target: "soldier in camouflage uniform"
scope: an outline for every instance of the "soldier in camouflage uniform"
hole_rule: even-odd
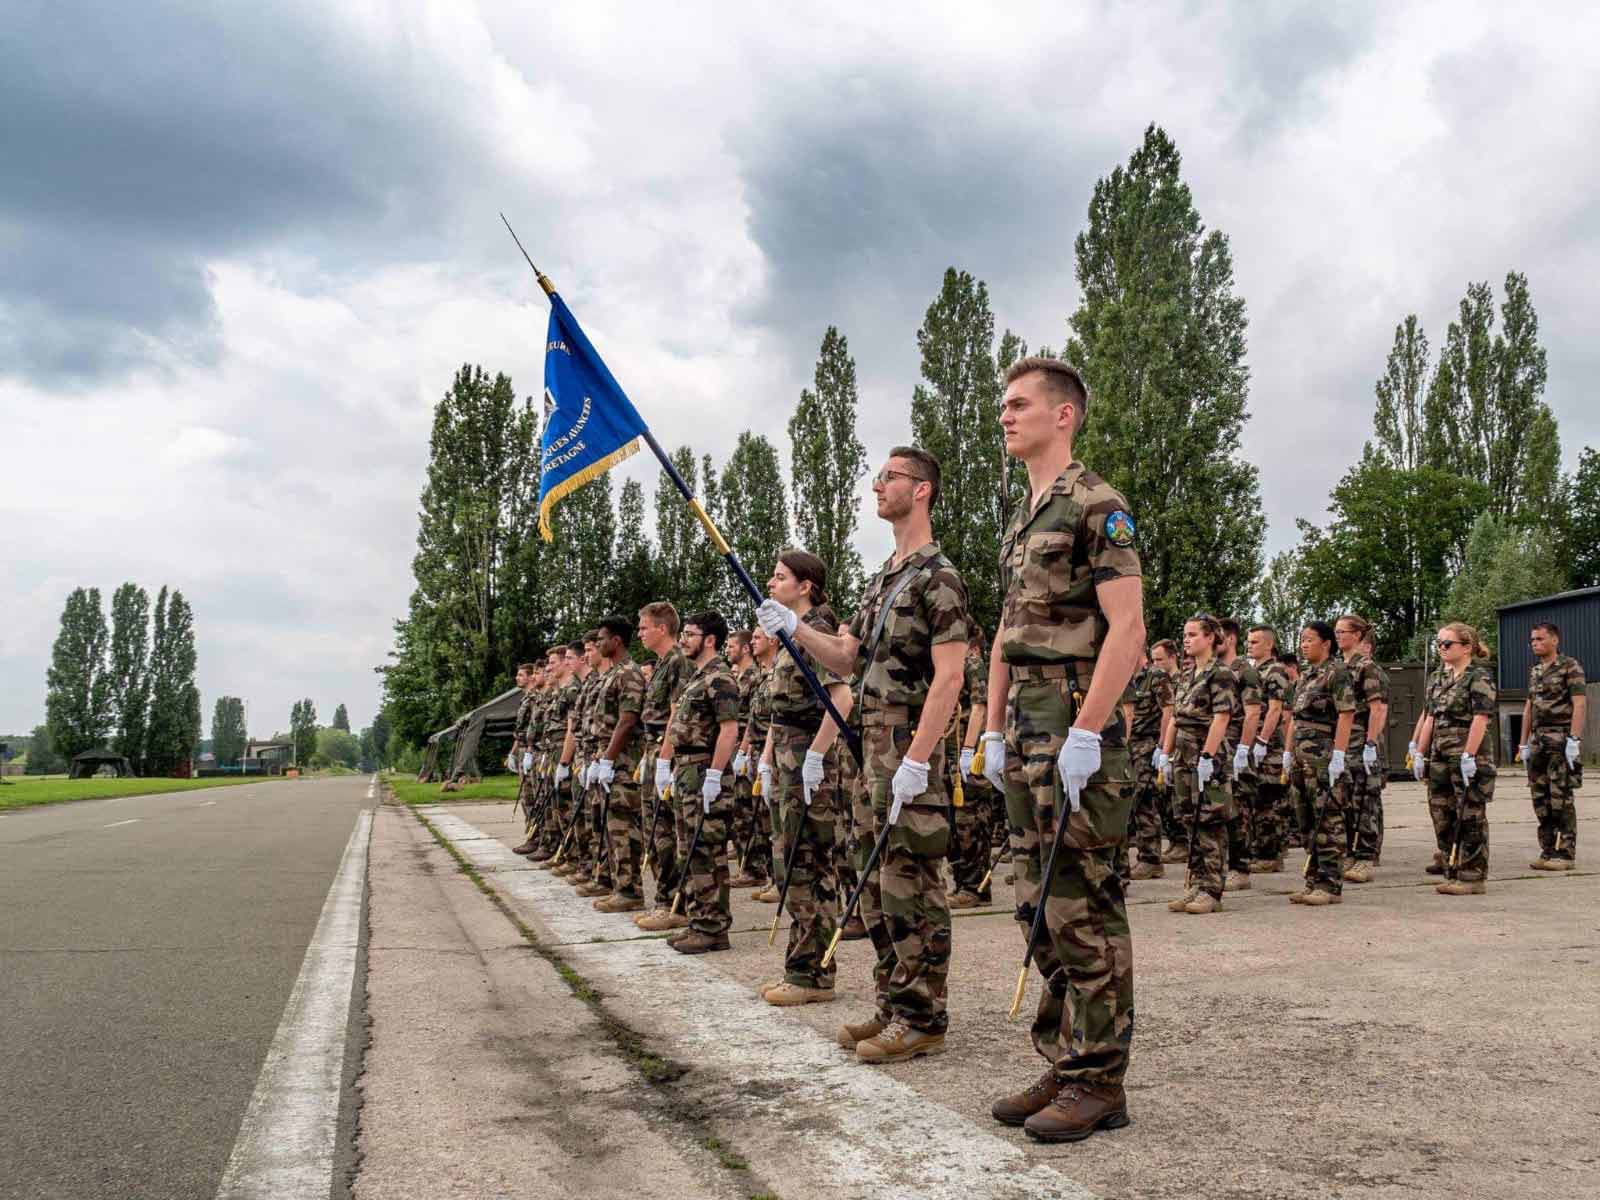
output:
[[[785,900],[791,918],[782,979],[762,986],[761,996],[776,1007],[833,1001],[836,966],[821,964],[837,925],[839,902],[836,855],[839,826],[839,732],[788,652],[779,652],[767,686],[771,722],[761,760],[767,764],[777,807],[783,859],[776,869],[790,873]],[[788,550],[781,554],[768,582],[768,594],[805,629],[832,636],[838,624],[826,596],[827,567],[818,558],[804,551]],[[852,699],[842,679],[807,653],[807,663],[842,717],[849,717]],[[764,621],[763,628],[775,637],[777,631]]]
[[[959,704],[945,748],[946,791],[954,797],[959,783],[962,803],[953,807],[954,829],[950,862],[955,891],[949,898],[950,909],[964,909],[992,903],[992,890],[987,882],[991,859],[990,808],[994,792],[986,779],[972,776],[971,765],[987,712],[987,664],[974,646],[982,643],[974,636],[963,661],[963,681]]]
[[[732,767],[735,807],[733,848],[737,856],[738,873],[730,879],[730,889],[765,887],[766,873],[757,861],[751,861],[757,837],[766,820],[766,804],[753,795],[754,771],[752,757],[745,746],[754,694],[764,674],[753,654],[750,631],[737,630],[730,633],[728,658],[740,691],[740,742]]]
[[[1442,665],[1432,690],[1418,741],[1417,762],[1425,765],[1430,811],[1446,878],[1435,890],[1444,895],[1482,894],[1489,864],[1486,806],[1493,798],[1496,767],[1485,741],[1497,710],[1497,692],[1491,671],[1481,660],[1488,655],[1473,627],[1453,622],[1439,629],[1437,643]]]
[[[1287,786],[1283,756],[1293,687],[1286,668],[1277,658],[1277,632],[1266,625],[1255,625],[1247,633],[1247,653],[1259,676],[1264,708],[1260,730],[1251,751],[1251,761],[1257,777],[1251,825],[1251,873],[1282,872],[1286,830]]]
[[[1347,769],[1346,757],[1356,704],[1349,674],[1342,659],[1334,651],[1334,629],[1324,621],[1309,622],[1301,634],[1301,674],[1295,689],[1289,762],[1300,804],[1300,824],[1306,844],[1305,888],[1290,895],[1291,902],[1313,907],[1342,903],[1345,840],[1342,804],[1338,793],[1339,781]]]
[[[662,763],[658,755],[676,701],[693,670],[677,646],[681,626],[678,613],[669,602],[659,601],[647,605],[639,612],[639,638],[647,650],[658,657],[648,685],[642,716],[646,734],[642,788],[646,841],[656,882],[652,910],[635,919],[638,927],[651,932],[682,928],[689,922],[684,914],[671,912],[680,879],[681,860],[687,848],[687,832],[677,800],[665,786],[670,780],[670,766]]]
[[[1361,645],[1371,632],[1371,624],[1357,614],[1345,614],[1334,624],[1339,650],[1349,672],[1356,706],[1349,745],[1360,750],[1350,756],[1341,785],[1347,847],[1344,881],[1358,883],[1373,881],[1382,829],[1381,791],[1373,789],[1371,776],[1381,770],[1380,746],[1388,719],[1388,677]]]
[[[564,847],[560,852],[560,862],[551,867],[551,874],[571,880],[582,868],[583,823],[585,815],[581,790],[581,772],[578,761],[579,743],[578,732],[586,720],[586,689],[592,676],[583,638],[569,644],[567,655],[570,689],[566,706],[566,724],[558,757],[554,781],[566,812],[566,827],[563,835]]]
[[[518,666],[515,677],[516,686],[523,692],[513,723],[513,740],[509,758],[518,777],[518,790],[517,809],[523,813],[528,826],[528,835],[524,843],[514,848],[515,853],[530,854],[536,845],[532,835],[532,827],[534,780],[532,772],[524,767],[524,757],[530,750],[537,733],[535,719],[538,700],[538,688],[542,682],[536,664],[524,663]]]
[[[610,894],[613,888],[609,850],[604,829],[604,794],[591,780],[589,769],[599,757],[594,724],[594,713],[606,676],[613,667],[599,651],[600,631],[592,629],[584,638],[585,661],[591,671],[581,687],[574,728],[576,749],[573,764],[573,779],[582,817],[578,830],[580,851],[579,870],[567,877],[578,895],[591,898]]]
[[[1528,697],[1523,710],[1523,743],[1519,751],[1527,768],[1540,845],[1540,856],[1530,864],[1536,870],[1570,871],[1575,861],[1577,818],[1573,794],[1574,783],[1581,775],[1581,740],[1586,718],[1586,680],[1583,665],[1559,652],[1560,629],[1546,621],[1535,626],[1529,638],[1535,661],[1530,670]]]
[[[1133,673],[1145,635],[1134,521],[1121,494],[1073,458],[1072,443],[1087,413],[1089,393],[1076,369],[1057,359],[1030,356],[1010,367],[1000,418],[1007,452],[1027,465],[1030,492],[1002,540],[1000,563],[1004,602],[991,660],[984,772],[1005,793],[1016,874],[1017,921],[1027,937],[1037,905],[1044,905],[1043,930],[1033,959],[1046,983],[1032,1027],[1033,1045],[1052,1065],[1034,1086],[994,1102],[992,1116],[1046,1142],[1077,1140],[1128,1123],[1124,1086],[1134,1027],[1132,941],[1118,865],[1133,803],[1134,781],[1119,699]],[[1047,886],[1044,865],[1059,837],[1059,851]]]
[[[681,866],[687,877],[684,889],[689,926],[669,938],[669,945],[682,954],[700,954],[731,949],[728,934],[731,923],[727,845],[733,813],[733,792],[727,775],[738,740],[739,687],[720,652],[728,632],[726,621],[716,612],[704,612],[685,619],[678,645],[694,672],[678,695],[661,753],[671,767],[673,792],[680,809],[693,824]]]
[[[1189,851],[1186,893],[1168,904],[1169,911],[1202,916],[1219,910],[1225,888],[1228,850],[1228,820],[1235,803],[1231,787],[1232,750],[1228,740],[1229,726],[1240,705],[1238,684],[1231,668],[1216,657],[1224,638],[1219,620],[1203,613],[1184,625],[1183,644],[1191,665],[1179,675],[1174,688],[1173,717],[1163,754],[1178,816],[1186,828]]]
[[[1367,771],[1366,797],[1363,803],[1363,824],[1360,835],[1362,843],[1371,847],[1371,861],[1374,871],[1380,863],[1384,837],[1384,819],[1383,796],[1388,773],[1387,744],[1388,718],[1393,709],[1389,707],[1390,681],[1387,672],[1376,660],[1374,643],[1370,632],[1358,646],[1362,655],[1374,663],[1385,700],[1385,710],[1380,728],[1369,728],[1367,745],[1374,749],[1369,757],[1364,746],[1363,757],[1373,760]]]
[[[1252,840],[1251,817],[1254,809],[1258,778],[1251,761],[1252,750],[1258,735],[1264,701],[1260,677],[1252,662],[1238,652],[1242,628],[1237,620],[1226,617],[1221,620],[1223,640],[1218,658],[1233,675],[1237,706],[1230,719],[1227,737],[1228,751],[1231,755],[1231,814],[1228,821],[1228,873],[1225,891],[1250,890],[1251,844]]]
[[[1161,855],[1161,791],[1164,783],[1157,769],[1157,752],[1162,746],[1165,723],[1171,718],[1175,699],[1171,667],[1174,663],[1173,647],[1169,641],[1162,641],[1152,648],[1148,656],[1141,655],[1141,669],[1132,682],[1133,691],[1130,744],[1136,791],[1130,831],[1137,858],[1130,875],[1133,881],[1163,877],[1165,873]]]
[[[641,790],[638,778],[643,742],[640,720],[644,697],[644,675],[627,653],[634,629],[624,617],[612,616],[601,622],[597,651],[607,665],[590,714],[590,733],[597,757],[589,770],[589,782],[601,793],[613,886],[611,893],[596,900],[593,907],[602,912],[630,912],[643,910],[641,861],[643,849]]]
[[[768,882],[751,897],[763,903],[776,903],[779,897],[775,881],[778,831],[777,795],[772,785],[770,764],[763,768],[761,761],[771,722],[770,679],[779,644],[758,627],[752,631],[751,648],[760,674],[751,694],[749,717],[741,744],[741,752],[746,754],[754,780],[752,788],[755,828],[746,866],[754,873],[759,873]]]
[[[574,661],[569,647],[562,646],[551,651],[555,680],[549,703],[543,744],[545,781],[549,794],[549,816],[541,829],[541,846],[528,860],[538,868],[553,870],[560,865],[553,860],[569,827],[572,816],[571,795],[564,772],[570,772],[570,768],[562,765],[566,734],[577,690],[574,678]]]
[[[835,637],[811,627],[800,630],[800,645],[838,675],[861,672],[860,726],[863,746],[861,790],[873,808],[872,838],[886,837],[878,866],[863,888],[863,915],[877,954],[877,1011],[868,1021],[843,1025],[839,1037],[864,1064],[894,1062],[943,1051],[948,1019],[946,999],[951,935],[942,864],[950,849],[951,821],[942,760],[946,735],[958,705],[970,628],[965,584],[932,538],[930,511],[940,492],[939,462],[917,447],[894,447],[873,483],[879,517],[894,526],[896,551],[866,587],[862,605],[846,632]],[[798,628],[794,614],[775,600],[763,603],[758,615],[767,629]]]

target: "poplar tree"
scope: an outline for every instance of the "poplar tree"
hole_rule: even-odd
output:
[[[310,765],[317,748],[317,715],[314,702],[308,697],[294,703],[291,709],[290,722],[290,735],[294,748],[295,762],[303,769]]]
[[[855,608],[863,584],[861,559],[853,544],[859,513],[858,484],[867,472],[866,453],[856,431],[858,396],[855,363],[848,350],[847,339],[830,325],[821,342],[812,389],[804,389],[787,427],[791,442],[791,475],[795,539],[829,566],[829,589],[837,612],[848,613]]]
[[[1564,516],[1560,523],[1561,548],[1558,560],[1567,563],[1569,574],[1568,588],[1600,587],[1600,455],[1593,447],[1585,447],[1581,453],[1577,469],[1563,484],[1561,503],[1555,506]]]
[[[1375,386],[1377,401],[1374,423],[1378,448],[1394,466],[1411,471],[1425,465],[1440,466],[1428,458],[1426,401],[1430,363],[1430,349],[1428,339],[1415,314],[1410,314],[1396,327],[1393,344],[1382,375]]]
[[[657,578],[663,599],[670,600],[683,615],[699,607],[697,601],[705,593],[697,572],[702,560],[701,543],[705,542],[705,534],[668,474],[662,470],[658,475],[655,499]],[[705,502],[706,498],[700,485],[696,457],[691,446],[683,445],[673,451],[669,459],[687,485]]]
[[[636,621],[639,610],[646,604],[661,598],[657,565],[646,523],[645,502],[642,484],[636,479],[628,479],[622,487],[617,506],[616,542],[612,608],[631,622]]]
[[[778,453],[766,436],[743,431],[722,473],[720,484],[722,506],[727,518],[722,531],[759,588],[763,586],[782,551],[790,545],[788,504]],[[741,624],[749,610],[749,599],[725,568],[730,624]]]
[[[1076,272],[1083,300],[1069,322],[1072,334],[1065,356],[1083,369],[1092,394],[1086,421],[1074,444],[1078,459],[1125,494],[1135,520],[1143,573],[1146,626],[1154,635],[1171,633],[1194,611],[1244,612],[1261,567],[1265,518],[1261,510],[1258,471],[1239,455],[1248,391],[1245,302],[1234,293],[1232,257],[1225,234],[1206,230],[1182,176],[1179,149],[1159,127],[1151,125],[1129,161],[1095,184],[1086,229],[1076,238]]]
[[[113,597],[108,675],[113,734],[112,748],[136,763],[142,755],[147,724],[150,688],[149,665],[149,595],[143,588],[129,582],[119,587]]]
[[[550,581],[550,598],[558,615],[557,624],[562,636],[573,639],[589,629],[609,611],[614,583],[616,537],[616,515],[613,505],[612,472],[606,472],[567,496],[556,508],[551,518],[555,537],[554,552],[546,557],[558,568],[558,575]],[[512,663],[507,673],[515,671]]]
[[[236,763],[242,760],[246,747],[245,713],[242,698],[224,696],[217,699],[214,706],[211,728],[212,751],[219,765]]]
[[[98,588],[76,588],[67,596],[47,673],[46,724],[54,751],[69,762],[77,754],[104,746],[112,721],[111,684],[106,665],[108,631]]]
[[[200,736],[201,720],[198,689],[194,685],[197,660],[192,610],[180,591],[163,587],[157,596],[150,662],[151,694],[145,756],[148,774],[169,776],[192,757]]]
[[[337,706],[332,722],[332,728],[346,732],[351,732],[347,707],[342,703]]]

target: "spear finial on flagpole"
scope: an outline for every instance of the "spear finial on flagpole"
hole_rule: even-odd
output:
[[[555,291],[553,283],[535,265],[502,212],[499,215],[528,264],[535,274],[540,285],[547,295],[553,295]]]

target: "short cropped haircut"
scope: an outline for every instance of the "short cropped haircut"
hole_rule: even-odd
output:
[[[542,665],[531,662],[526,662],[518,665],[517,671],[531,674],[542,669]]]
[[[1089,404],[1089,392],[1087,383],[1078,368],[1063,360],[1044,356],[1027,356],[1017,361],[1007,370],[1004,382],[1007,386],[1019,378],[1037,372],[1043,375],[1048,386],[1073,404],[1076,413],[1074,433],[1081,429],[1086,418]]]
[[[1250,626],[1248,633],[1254,633],[1258,632],[1266,634],[1270,641],[1272,648],[1276,650],[1278,643],[1278,636],[1276,631],[1272,626],[1264,624],[1258,624]]]
[[[1534,631],[1542,630],[1547,632],[1559,642],[1561,635],[1559,627],[1553,622],[1545,621],[1537,623],[1532,627]]]
[[[1174,659],[1178,658],[1178,649],[1175,642],[1171,639],[1160,639],[1153,644],[1150,649],[1150,653],[1152,658],[1156,650],[1164,650],[1168,656]]]
[[[942,471],[939,461],[935,456],[919,447],[902,445],[891,448],[889,458],[902,458],[914,464],[921,473],[921,477],[930,483],[929,509],[938,503],[942,485]]]
[[[584,649],[584,645],[582,640],[578,639],[567,644],[565,648],[567,652],[576,655],[581,656]]]
[[[1241,623],[1234,617],[1221,617],[1218,622],[1224,637],[1231,636],[1237,641],[1241,633]]]
[[[1332,644],[1335,640],[1335,630],[1333,625],[1323,620],[1310,620],[1303,625],[1302,630],[1311,630],[1323,643]]]
[[[633,625],[626,618],[619,615],[605,617],[600,624],[599,630],[617,637],[626,643],[632,640],[633,634]]]
[[[1286,667],[1298,667],[1299,663],[1299,658],[1297,653],[1286,651],[1277,655],[1276,661]]]
[[[675,606],[667,601],[657,601],[646,604],[639,612],[641,618],[647,617],[665,628],[669,634],[676,636],[680,628],[680,618]]]
[[[683,624],[696,626],[702,634],[715,640],[717,649],[722,650],[726,645],[728,634],[728,626],[726,620],[720,613],[708,610],[688,617]]]

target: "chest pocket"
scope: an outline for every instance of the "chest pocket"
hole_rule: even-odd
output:
[[[1020,576],[1024,591],[1032,598],[1045,598],[1062,595],[1070,586],[1072,575],[1072,554],[1075,540],[1072,532],[1037,532],[1019,544]]]

